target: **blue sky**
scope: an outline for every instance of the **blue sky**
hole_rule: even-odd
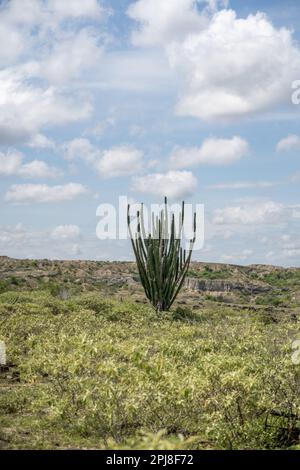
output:
[[[292,83],[300,79],[300,4],[295,0],[270,0],[253,1],[139,0],[113,1],[1,0],[0,5],[0,41],[6,45],[0,52],[0,254],[21,258],[96,259],[132,259],[130,244],[121,240],[98,240],[96,236],[96,207],[102,203],[117,204],[119,195],[127,195],[131,201],[160,202],[165,194],[173,201],[182,200],[205,204],[205,244],[203,250],[195,252],[194,259],[239,264],[263,263],[300,266],[299,228],[300,224],[300,106],[292,102]]]

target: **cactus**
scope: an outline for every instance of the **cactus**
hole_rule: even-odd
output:
[[[168,311],[175,300],[182,286],[188,270],[191,258],[196,235],[196,213],[194,213],[194,235],[190,242],[189,250],[184,250],[181,245],[182,233],[184,221],[184,202],[182,202],[182,209],[179,215],[179,228],[176,236],[176,229],[175,216],[172,212],[170,225],[168,219],[167,198],[164,199],[164,208],[160,213],[159,217],[152,213],[152,231],[146,237],[143,213],[143,204],[141,204],[141,210],[137,212],[137,231],[134,236],[131,229],[130,204],[128,206],[127,217],[129,232],[135,256],[140,277],[146,296],[157,312]]]

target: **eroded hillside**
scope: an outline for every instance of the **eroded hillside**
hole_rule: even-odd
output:
[[[176,303],[194,308],[212,303],[231,307],[231,308],[256,310],[274,315],[298,315],[300,311],[300,268],[285,268],[266,265],[239,266],[235,265],[193,262],[190,267],[189,273],[183,289]],[[18,260],[0,256],[0,293],[9,290],[49,289],[54,296],[65,298],[77,293],[98,290],[103,294],[113,296],[120,300],[129,297],[137,302],[147,303],[142,289],[135,263],[129,262],[71,261],[29,260]]]

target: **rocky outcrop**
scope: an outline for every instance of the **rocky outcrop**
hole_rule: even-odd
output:
[[[258,294],[270,292],[272,289],[272,287],[266,284],[250,283],[241,283],[233,281],[221,280],[211,280],[191,278],[186,278],[185,285],[186,289],[193,291],[200,292],[232,292],[237,291],[250,294]]]

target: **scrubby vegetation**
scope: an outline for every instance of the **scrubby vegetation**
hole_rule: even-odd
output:
[[[98,291],[69,295],[64,299],[53,285],[50,290],[10,291],[0,294],[0,340],[6,341],[8,359],[12,367],[0,374],[0,447],[6,449],[36,448],[183,449],[285,449],[298,446],[300,433],[300,366],[291,363],[292,342],[299,332],[299,323],[288,315],[266,322],[264,316],[255,311],[234,310],[229,306],[210,303],[200,308],[178,306],[165,315],[157,314],[147,305],[100,295]]]
[[[278,287],[282,287],[287,288],[292,285],[293,287],[296,283],[296,285],[300,286],[300,271],[295,269],[293,270],[286,271],[282,270],[279,270],[262,276],[262,279],[272,285],[274,285]]]
[[[205,265],[203,270],[199,271],[200,270],[190,269],[189,273],[189,277],[190,276],[194,278],[212,280],[222,280],[230,278],[230,271],[224,267],[221,269],[214,270],[209,266]]]

